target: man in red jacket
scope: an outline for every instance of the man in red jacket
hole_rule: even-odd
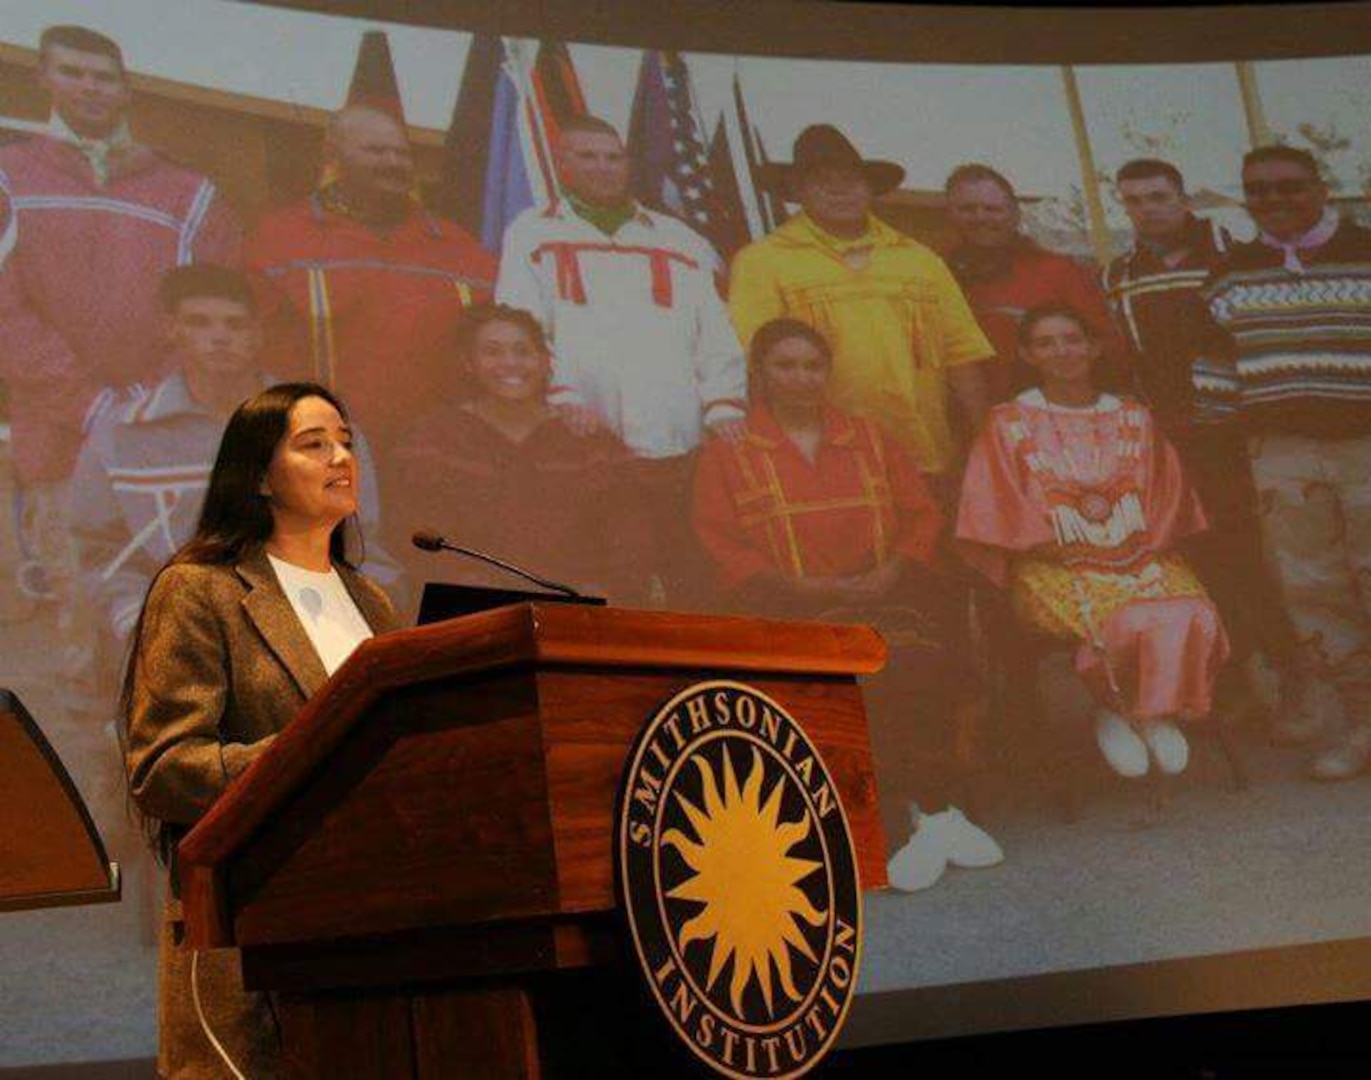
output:
[[[48,131],[0,148],[0,374],[8,393],[14,470],[25,498],[24,544],[30,555],[50,568],[62,561],[62,490],[81,444],[83,420],[118,390],[156,384],[169,370],[169,359],[161,348],[157,287],[162,272],[174,266],[201,261],[236,264],[240,240],[238,224],[209,179],[174,163],[133,139],[126,120],[131,94],[119,45],[109,38],[80,26],[53,26],[40,38],[38,79],[52,102]]]
[[[371,436],[379,462],[405,423],[454,381],[440,370],[457,363],[453,334],[460,315],[473,303],[490,299],[497,260],[455,224],[429,216],[415,197],[415,169],[405,131],[394,115],[370,105],[349,105],[330,120],[325,141],[325,181],[305,200],[265,216],[247,246],[245,261],[261,291],[268,347],[262,366],[285,377],[311,377],[336,389]]]
[[[945,183],[948,218],[960,242],[945,258],[999,357],[991,372],[992,401],[1004,401],[1023,387],[1027,372],[1015,357],[1018,321],[1030,308],[1049,303],[1070,305],[1090,321],[1099,338],[1103,353],[1097,369],[1104,388],[1119,390],[1127,382],[1126,349],[1094,275],[1070,257],[1044,249],[1020,231],[1020,206],[1013,186],[1002,174],[983,164],[964,164],[953,171]]]

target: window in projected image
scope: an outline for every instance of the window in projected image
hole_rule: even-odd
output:
[[[348,403],[359,437],[366,569],[412,614],[425,580],[510,586],[496,571],[416,552],[407,537],[422,526],[622,605],[874,623],[891,644],[891,666],[865,687],[893,888],[867,896],[866,995],[1356,939],[1371,936],[1371,863],[1355,857],[1371,805],[1371,600],[1362,585],[1371,563],[1371,131],[1371,58],[1093,66],[902,64],[694,53],[479,35],[225,3],[9,1],[0,49],[0,500],[0,679],[40,714],[125,866],[147,860],[125,810],[112,717],[127,639],[152,575],[192,534],[226,413],[270,381],[316,378]],[[130,1003],[150,1000],[155,872],[127,875],[136,899],[54,952],[64,1016],[104,1006],[75,975],[93,954],[121,973]],[[118,42],[132,83],[93,89],[38,63],[41,32],[77,23]],[[201,332],[204,306],[233,308],[245,328],[227,344]],[[5,927],[0,966],[27,971],[26,933]],[[147,1008],[125,1026],[128,1056],[148,1051],[153,1019]]]

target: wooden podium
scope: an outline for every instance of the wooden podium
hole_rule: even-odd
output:
[[[849,818],[863,889],[885,885],[884,847],[858,675],[880,670],[886,647],[869,627],[688,615],[535,603],[515,605],[366,641],[180,844],[179,864],[188,946],[241,948],[246,985],[281,992],[283,1038],[292,1057],[315,1076],[538,1076],[541,1068],[528,986],[560,970],[621,963],[612,853],[615,803],[627,752],[646,719],[678,690],[706,678],[734,678],[755,686],[791,712],[823,754]]]
[[[0,762],[4,771],[0,784],[0,912],[117,901],[121,895],[119,865],[110,861],[90,813],[63,764],[19,699],[11,692],[0,687]]]

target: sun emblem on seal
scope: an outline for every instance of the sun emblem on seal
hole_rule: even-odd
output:
[[[740,790],[729,756],[724,754],[722,794],[705,759],[693,758],[702,778],[705,806],[696,809],[679,791],[675,796],[694,828],[699,842],[692,841],[676,828],[666,831],[661,842],[676,849],[695,874],[667,894],[669,898],[701,902],[704,910],[681,926],[676,942],[682,951],[694,940],[709,942],[711,956],[705,988],[711,989],[730,958],[734,960],[729,1000],[738,1014],[743,1015],[743,990],[755,979],[769,1016],[775,1014],[772,971],[781,990],[792,1001],[802,996],[793,983],[791,949],[813,962],[818,960],[800,929],[798,919],[814,927],[823,926],[827,913],[817,910],[797,884],[824,867],[822,862],[794,857],[788,853],[810,833],[813,824],[807,812],[798,822],[779,821],[783,782],[777,779],[764,803],[761,795],[764,768],[759,751],[752,750],[752,769]]]
[[[797,721],[772,699],[743,683],[716,681],[694,685],[665,704],[641,733],[625,774],[620,804],[616,865],[624,912],[646,982],[680,1041],[717,1071],[731,1077],[797,1077],[810,1070],[827,1054],[845,1018],[855,986],[860,950],[859,886],[848,824],[828,771]]]

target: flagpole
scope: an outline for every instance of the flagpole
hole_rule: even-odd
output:
[[[1253,148],[1271,144],[1273,139],[1265,114],[1258,87],[1254,65],[1249,61],[1237,61],[1235,67],[1250,143]]]
[[[1099,189],[1098,176],[1089,140],[1085,117],[1073,65],[1064,64],[1061,70],[1081,170],[1083,195],[1086,203],[1089,233],[1097,260],[1101,266],[1107,265],[1113,254],[1103,202]]]
[[[722,110],[721,117],[735,174],[738,178],[739,190],[749,236],[754,240],[768,231],[759,195],[756,190],[753,166],[747,143],[747,137],[738,107],[739,86],[738,59],[734,57],[733,92],[728,103]],[[743,181],[745,176],[747,181],[745,187]]]
[[[765,163],[765,154],[760,135],[748,116],[742,88],[739,60],[735,57],[733,84],[733,109],[741,139],[741,145],[747,164],[747,172],[760,223],[760,232],[753,235],[765,235],[774,230],[780,219],[770,193],[759,179],[760,170]]]
[[[554,204],[559,201],[561,194],[553,163],[553,158],[534,93],[530,74],[531,65],[527,60],[525,46],[516,39],[503,39],[507,68],[510,72],[519,96],[519,106],[527,118],[529,135],[535,144],[532,149],[541,174],[548,202]]]
[[[694,85],[694,79],[690,78],[687,83],[687,87],[691,104],[691,108],[696,126],[701,138],[702,143],[707,146],[710,129],[704,123],[703,114]],[[689,76],[689,66],[686,61],[685,53],[678,53],[682,65]]]

